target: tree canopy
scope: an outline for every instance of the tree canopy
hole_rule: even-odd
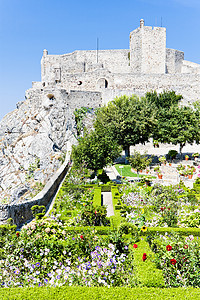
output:
[[[182,149],[185,145],[187,143],[193,144],[195,142],[199,143],[200,139],[200,131],[199,112],[194,110],[190,107],[182,106],[184,107],[172,106],[168,109],[160,110],[158,119],[157,128],[154,133],[154,137],[158,140],[163,143],[167,143],[178,144],[180,145],[180,153],[182,153]]]
[[[145,143],[149,138],[155,126],[156,122],[153,112],[146,99],[147,98],[140,98],[134,95],[130,97],[124,96],[119,97],[108,103],[108,105],[100,108],[97,113],[95,124],[94,123],[95,130],[111,137],[120,145],[121,145],[126,152],[129,157],[130,151],[130,146],[135,145],[141,143]]]
[[[78,145],[72,145],[72,159],[75,167],[79,168],[83,164],[89,169],[96,171],[100,169],[113,162],[116,158],[120,156],[122,149],[113,138],[107,135],[98,134],[95,130],[90,133],[85,133],[84,137],[80,138]]]

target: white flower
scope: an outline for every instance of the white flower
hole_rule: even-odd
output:
[[[45,231],[47,233],[48,233],[52,230],[50,228],[46,228]]]
[[[62,274],[62,270],[61,269],[57,269],[56,271],[58,275],[61,275]]]

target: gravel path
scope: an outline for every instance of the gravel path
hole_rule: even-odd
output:
[[[107,217],[113,216],[114,214],[114,212],[112,200],[112,193],[110,192],[102,192],[103,200],[103,206],[104,204],[107,208]]]

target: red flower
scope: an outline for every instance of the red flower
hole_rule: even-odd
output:
[[[144,262],[147,258],[147,254],[145,253],[143,253],[142,259]]]
[[[138,247],[136,243],[135,245],[134,243],[133,248],[137,248]]]
[[[16,232],[17,237],[19,237],[20,233],[18,232]]]
[[[170,208],[167,209],[170,211]]]
[[[80,237],[83,241],[84,238],[82,234]]]
[[[171,259],[170,261],[172,265],[175,265],[177,261],[175,259]]]
[[[160,209],[163,211],[165,209],[161,207]]]
[[[184,245],[184,249],[188,249],[188,245]]]
[[[96,214],[97,214],[96,210],[95,213]]]
[[[171,251],[172,250],[172,246],[171,245],[167,245],[166,247],[167,251]]]

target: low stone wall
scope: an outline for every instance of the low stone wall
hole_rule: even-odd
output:
[[[31,207],[35,205],[43,205],[46,207],[50,202],[52,198],[55,194],[60,184],[67,172],[69,168],[69,159],[66,159],[64,163],[63,164],[52,177],[47,183],[42,191],[40,192],[31,200],[14,205],[10,204],[6,205],[0,205],[0,224],[5,224],[8,218],[12,218],[15,224],[19,227],[24,223],[27,221],[31,220],[33,218],[32,214]]]

